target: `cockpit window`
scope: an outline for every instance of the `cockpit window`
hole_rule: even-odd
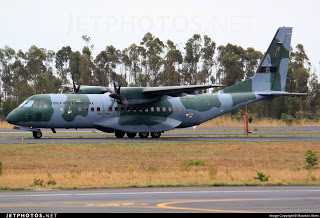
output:
[[[35,101],[32,106],[34,108],[38,108],[39,106],[39,101]]]
[[[17,107],[26,107],[41,108],[48,108],[48,104],[45,101],[41,100],[26,100]]]
[[[26,100],[22,102],[18,107],[22,107],[29,101],[27,100]]]
[[[34,102],[32,106],[34,108],[38,108],[43,109],[41,108],[46,108],[49,106],[42,100],[38,100],[34,101]]]
[[[24,102],[19,105],[19,107],[31,107],[33,105],[34,101],[32,100],[25,100]]]
[[[47,108],[48,106],[45,102],[41,100],[39,104],[39,108]]]

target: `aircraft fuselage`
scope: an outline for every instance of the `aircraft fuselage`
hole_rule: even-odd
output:
[[[30,97],[16,109],[10,113],[7,118],[8,122],[16,125],[34,128],[96,128],[108,132],[119,131],[129,133],[154,132],[162,132],[178,128],[188,127],[198,125],[213,118],[221,115],[244,105],[261,99],[253,93],[237,93],[236,96],[232,94],[213,94],[187,95],[183,97],[177,97],[163,96],[158,100],[152,103],[146,104],[117,104],[114,99],[109,97],[109,93],[104,94],[51,94],[35,95]],[[234,105],[235,98],[240,99],[239,104]]]

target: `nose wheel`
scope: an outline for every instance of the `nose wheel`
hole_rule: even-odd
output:
[[[42,133],[40,132],[33,132],[33,137],[36,139],[40,139],[42,137]]]

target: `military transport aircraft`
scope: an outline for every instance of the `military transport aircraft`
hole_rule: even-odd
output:
[[[93,128],[110,133],[115,133],[116,138],[122,138],[125,134],[130,138],[134,138],[138,133],[141,138],[147,138],[150,133],[153,138],[159,138],[162,132],[178,128],[183,128],[197,125],[253,102],[260,103],[273,101],[273,97],[307,95],[306,93],[289,93],[285,91],[290,50],[292,27],[280,27],[276,33],[254,76],[244,81],[219,91],[213,94],[196,94],[197,90],[218,87],[220,85],[199,85],[156,87],[119,87],[110,88],[97,86],[85,86],[74,88],[74,94],[41,94],[31,96],[10,113],[6,118],[9,123],[20,126],[14,128],[33,132],[34,138],[42,138],[41,128],[50,128],[55,133],[57,128]]]

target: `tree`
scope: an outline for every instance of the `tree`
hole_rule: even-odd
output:
[[[247,79],[254,76],[252,75],[256,74],[255,73],[259,65],[261,60],[262,60],[263,56],[262,52],[258,51],[251,47],[249,47],[245,52],[244,56],[245,72],[245,79]]]
[[[121,54],[120,50],[117,50],[114,46],[110,45],[108,46],[107,46],[105,50],[101,51],[97,56],[95,60],[96,66],[96,76],[98,84],[96,85],[99,85],[108,86],[111,81],[116,81],[116,74],[115,70],[117,66],[120,62],[120,58]]]
[[[311,76],[309,83],[310,89],[310,96],[308,104],[312,110],[311,112],[314,114],[319,113],[320,105],[320,85],[318,79],[318,77],[314,72]]]
[[[304,50],[303,45],[299,44],[296,46],[296,50],[295,52],[291,52],[291,59],[289,65],[289,69],[288,73],[290,73],[290,80],[289,78],[290,85],[289,87],[291,92],[306,93],[309,91],[308,84],[310,75],[309,70],[310,72],[310,65],[309,59]],[[299,108],[301,112],[304,108],[306,106],[307,102],[306,98],[301,98],[300,96],[300,106],[296,108]],[[292,115],[296,115],[295,114],[297,110],[294,110]]]
[[[1,79],[3,83],[4,97],[5,101],[9,95],[12,94],[13,80],[13,76],[14,76],[11,69],[12,67],[12,62],[14,58],[15,54],[15,50],[8,46],[5,46],[4,49],[0,49],[0,63],[2,67],[1,78]]]
[[[201,47],[202,40],[200,34],[194,34],[187,42],[184,47],[185,51],[184,64],[184,74],[185,82],[189,84],[197,84],[198,82],[198,65],[201,55],[201,51],[202,45]]]
[[[12,95],[14,99],[18,102],[22,102],[27,98],[34,93],[33,89],[29,83],[30,77],[29,73],[26,68],[25,64],[26,60],[26,57],[24,53],[20,50],[16,54],[14,64],[13,62],[12,67],[11,69],[14,76],[13,81],[14,86],[13,87],[13,91]]]
[[[79,51],[74,51],[76,52],[71,52],[70,57],[70,62],[69,64],[71,76],[74,83],[78,84],[78,80],[80,79],[80,63],[81,55]]]
[[[122,60],[125,65],[129,70],[130,73],[129,80],[133,81],[132,83],[133,85],[137,85],[138,83],[138,76],[139,72],[141,75],[142,71],[142,67],[141,60],[145,58],[146,56],[146,50],[144,47],[140,46],[138,46],[134,43],[127,48],[123,50],[122,55]]]
[[[146,33],[142,40],[140,44],[145,46],[146,50],[146,66],[145,64],[146,70],[146,74],[149,79],[149,85],[153,86],[157,86],[159,81],[158,78],[158,74],[162,64],[162,59],[161,55],[163,51],[164,45],[162,41],[158,38],[154,37],[149,31],[148,33]]]
[[[166,86],[180,85],[181,83],[181,76],[179,71],[178,66],[182,64],[183,58],[181,52],[177,49],[175,44],[170,40],[167,40],[167,45],[165,46],[167,51],[166,55],[163,62],[164,64],[164,68],[160,75],[160,84]]]
[[[217,58],[219,62],[219,72],[223,74],[222,84],[226,86],[227,87],[235,84],[243,80],[245,75],[245,62],[244,64],[245,56],[245,50],[240,46],[233,45],[229,43],[225,46],[222,45],[218,47],[218,56]]]
[[[63,47],[56,53],[55,60],[55,66],[57,70],[57,72],[60,76],[62,83],[66,84],[68,83],[68,79],[67,78],[69,72],[70,74],[70,70],[69,65],[71,53],[72,51],[70,46],[65,46],[67,47]]]
[[[91,38],[85,35],[81,37],[87,45],[83,47],[82,51],[82,55],[80,56],[79,69],[79,76],[80,81],[78,81],[79,85],[84,84],[89,85],[93,85],[94,83],[93,74],[95,70],[95,66],[93,62],[92,51],[94,45],[89,45]]]
[[[210,37],[206,35],[204,35],[203,39],[204,43],[202,48],[201,49],[201,58],[203,63],[201,72],[199,72],[198,77],[198,81],[201,83],[205,83],[209,82],[210,78],[210,74],[211,76],[211,81],[213,81],[212,68],[215,63],[214,58],[215,51],[216,47],[216,43],[213,41],[212,41]]]

